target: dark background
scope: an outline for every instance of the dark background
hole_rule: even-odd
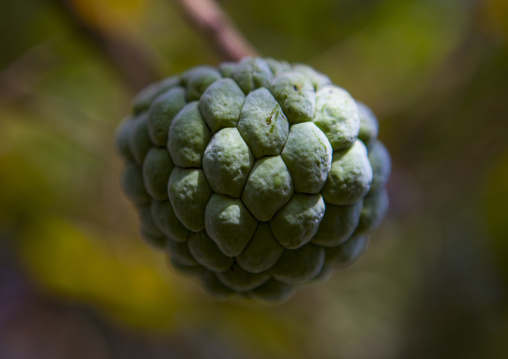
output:
[[[221,302],[208,297],[198,284],[167,269],[163,255],[149,248],[138,236],[136,214],[118,187],[121,161],[112,148],[114,128],[129,111],[131,97],[146,83],[202,63],[217,65],[221,60],[207,42],[185,20],[175,2],[162,0],[1,0],[0,5],[0,359],[128,358],[366,358],[508,358],[508,3],[504,0],[294,0],[288,3],[269,0],[224,0],[219,2],[254,46],[265,56],[306,63],[329,75],[333,81],[373,108],[381,123],[380,137],[393,155],[393,173],[388,186],[392,205],[388,218],[373,236],[367,252],[352,267],[336,272],[327,283],[302,289],[289,303],[271,308],[237,301]]]

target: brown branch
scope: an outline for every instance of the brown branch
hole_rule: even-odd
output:
[[[246,56],[250,56],[257,55],[257,51],[253,47],[235,26],[233,22],[214,0],[177,0],[177,1],[190,23],[200,32],[202,36],[209,40],[214,49],[226,60],[237,61]]]
[[[137,91],[151,82],[152,82],[158,77],[154,59],[149,55],[148,51],[138,44],[133,42],[129,39],[107,33],[91,25],[82,19],[69,0],[48,0],[52,3],[61,11],[70,22],[72,27],[97,47],[101,52],[112,64],[115,69],[133,90]]]

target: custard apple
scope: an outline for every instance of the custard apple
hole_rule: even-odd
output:
[[[216,67],[198,66],[149,86],[135,97],[132,115],[120,125],[116,137],[116,146],[125,163],[122,179],[123,190],[137,208],[141,222],[140,233],[146,241],[166,251],[169,261],[176,270],[199,278],[210,293],[218,297],[243,296],[265,302],[281,302],[287,300],[299,285],[327,279],[334,268],[349,265],[365,250],[369,234],[380,224],[388,209],[388,198],[385,186],[390,174],[390,156],[383,144],[377,140],[379,122],[367,106],[354,100],[346,90],[331,83],[328,77],[303,64],[291,64],[269,58],[249,57],[236,63],[226,62]]]

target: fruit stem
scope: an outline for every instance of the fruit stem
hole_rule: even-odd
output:
[[[237,61],[246,56],[250,56],[257,55],[257,51],[240,32],[231,19],[214,0],[177,0],[188,20],[206,39],[208,39],[215,50],[224,60]]]

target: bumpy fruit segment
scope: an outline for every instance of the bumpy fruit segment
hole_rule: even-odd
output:
[[[303,64],[292,64],[268,58],[246,58],[237,63],[229,62],[217,66],[198,66],[149,86],[134,98],[132,115],[121,123],[116,134],[116,149],[125,162],[121,181],[123,190],[139,212],[141,236],[154,247],[165,250],[169,261],[177,271],[201,280],[207,291],[218,298],[242,297],[270,303],[280,303],[291,297],[296,287],[306,283],[326,281],[336,267],[343,267],[355,261],[366,248],[369,234],[379,226],[388,209],[388,195],[385,187],[390,174],[391,163],[388,151],[377,138],[379,127],[376,117],[366,105],[357,101],[345,90],[333,84],[328,77]]]

